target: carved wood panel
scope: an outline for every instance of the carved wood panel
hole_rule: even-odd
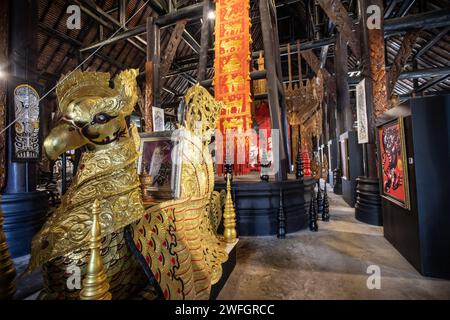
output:
[[[380,115],[388,110],[387,80],[387,76],[385,66],[385,46],[383,33],[383,29],[369,29],[368,32],[369,43],[370,59],[370,67],[373,84],[373,102],[375,118],[378,118]]]

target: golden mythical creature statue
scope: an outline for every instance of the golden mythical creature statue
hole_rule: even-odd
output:
[[[86,275],[92,239],[92,224],[96,221],[93,214],[98,214],[102,240],[100,251],[113,300],[135,297],[139,292],[150,293],[150,298],[181,299],[208,299],[211,287],[221,276],[221,264],[227,260],[225,245],[216,232],[221,216],[223,197],[213,190],[214,182],[212,160],[207,147],[209,140],[194,139],[194,125],[200,123],[204,134],[210,133],[215,124],[222,106],[213,99],[206,90],[198,86],[191,88],[185,97],[188,107],[185,127],[180,131],[192,134],[183,134],[182,161],[181,197],[144,209],[136,164],[138,158],[139,136],[135,127],[128,129],[125,119],[133,110],[137,100],[136,70],[125,70],[114,79],[114,89],[109,86],[109,73],[75,71],[59,83],[56,90],[61,117],[60,122],[45,140],[44,147],[49,158],[55,159],[62,153],[75,148],[85,147],[76,176],[60,204],[33,240],[29,271],[42,264],[45,284],[44,299],[79,299],[80,289],[74,281],[77,270],[82,280]],[[92,212],[94,201],[97,209]],[[191,160],[196,154],[196,161]]]

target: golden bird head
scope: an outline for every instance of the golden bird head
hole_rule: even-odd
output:
[[[77,70],[62,78],[57,85],[56,91],[58,106],[62,116],[59,125],[53,129],[44,142],[45,151],[50,159],[55,159],[63,152],[86,145],[92,148],[101,148],[118,140],[122,137],[128,135],[125,117],[131,114],[138,99],[136,78],[139,72],[136,68],[122,71],[114,80],[114,86],[110,87],[110,73],[83,71]]]

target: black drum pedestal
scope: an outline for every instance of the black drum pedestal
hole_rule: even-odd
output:
[[[5,193],[1,195],[1,206],[4,218],[4,222],[3,227],[9,249],[12,256],[14,258],[29,254],[31,250],[31,242],[34,235],[39,231],[46,219],[46,215],[48,210],[48,196],[46,192],[30,192],[26,193]]]
[[[315,185],[315,180],[308,178],[298,180],[292,179],[281,182],[239,181],[239,177],[235,177],[233,181],[231,190],[236,212],[237,228],[238,236],[254,236],[277,235],[279,228],[280,198],[280,189],[282,190],[283,206],[283,212],[285,219],[285,229],[286,233],[292,233],[307,228],[309,220],[308,211],[311,197],[311,193]],[[216,182],[215,189],[219,191],[226,188],[223,182]]]
[[[379,189],[379,180],[376,178],[359,177],[357,180],[357,191],[356,189],[357,196],[355,208],[355,215],[356,219],[362,222],[373,225],[381,226],[383,225],[381,205],[381,199]]]

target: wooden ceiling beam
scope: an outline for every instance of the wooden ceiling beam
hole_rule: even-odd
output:
[[[393,94],[395,86],[398,80],[400,75],[404,68],[411,54],[415,44],[420,34],[420,30],[414,30],[408,32],[404,37],[402,43],[398,52],[394,59],[393,65],[389,73],[388,92],[389,96]]]
[[[349,15],[347,11],[340,0],[317,0],[319,4],[328,16],[335,24],[338,30],[342,35],[352,51],[359,61],[361,56],[361,51],[359,41],[358,30]]]

